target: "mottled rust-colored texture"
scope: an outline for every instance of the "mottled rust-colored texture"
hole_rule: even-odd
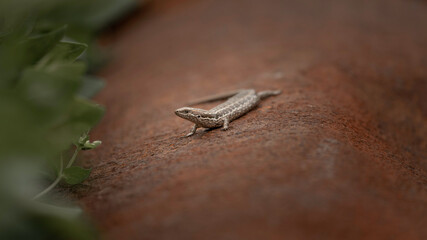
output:
[[[177,1],[166,0],[153,2],[109,36],[115,57],[100,74],[107,79],[107,86],[96,100],[107,107],[106,116],[92,134],[92,138],[103,140],[103,146],[86,155],[88,161],[81,163],[93,168],[93,176],[74,192],[107,239],[427,239],[427,3],[419,0],[287,0],[197,0]],[[199,131],[191,138],[180,138],[190,130],[192,124],[174,115],[174,110],[193,99],[241,88],[268,89],[283,89],[283,94],[263,101],[258,108],[231,123],[228,131]],[[201,105],[206,109],[213,105]]]

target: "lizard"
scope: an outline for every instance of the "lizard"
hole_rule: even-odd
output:
[[[280,94],[282,90],[268,91],[262,91],[257,93],[254,89],[242,89],[223,94],[221,94],[197,100],[188,104],[188,106],[225,99],[227,99],[225,102],[209,110],[189,107],[183,107],[175,110],[175,114],[180,117],[194,123],[192,130],[185,137],[193,136],[198,128],[215,128],[222,127],[222,130],[228,130],[230,122],[236,119],[250,111],[259,104],[260,101],[268,97]]]

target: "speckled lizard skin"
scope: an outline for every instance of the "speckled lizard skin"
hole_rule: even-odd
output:
[[[205,110],[197,108],[187,107],[180,108],[175,111],[176,115],[192,122],[195,124],[190,133],[186,135],[187,137],[192,135],[196,132],[197,128],[203,127],[204,128],[212,128],[223,127],[222,130],[227,130],[230,122],[245,114],[257,106],[261,99],[271,96],[277,95],[281,93],[281,90],[273,91],[264,91],[257,93],[252,89],[248,89],[246,90],[239,90],[229,93],[216,96],[193,102],[191,105],[223,99],[229,97],[229,99],[223,103],[209,110]]]

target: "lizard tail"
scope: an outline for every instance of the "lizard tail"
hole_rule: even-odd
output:
[[[281,90],[277,90],[273,91],[269,90],[271,91],[264,91],[257,93],[257,94],[260,99],[264,99],[268,97],[278,95],[282,92]]]
[[[243,90],[235,90],[233,91],[224,93],[211,96],[210,96],[203,98],[197,99],[193,101],[187,103],[188,106],[196,105],[198,104],[211,102],[221,100],[226,99],[234,95],[235,95],[241,91]]]

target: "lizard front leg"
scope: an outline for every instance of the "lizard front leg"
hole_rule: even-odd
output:
[[[188,137],[194,135],[198,127],[198,126],[199,125],[195,124],[192,129],[190,133],[189,133],[184,137]]]
[[[229,128],[229,122],[230,124],[229,118],[225,118],[224,121],[222,130],[225,131]]]

